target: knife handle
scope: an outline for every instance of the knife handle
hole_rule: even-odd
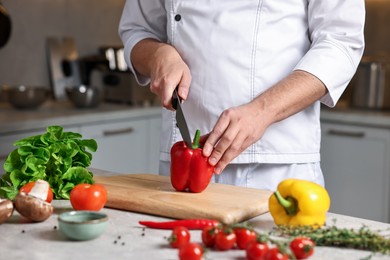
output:
[[[177,105],[178,99],[174,97],[172,99],[171,105],[172,103],[172,107],[176,110],[177,110]]]
[[[181,102],[181,100],[179,96],[177,91],[178,87],[174,90],[171,103],[173,108],[176,110],[177,110],[177,102]]]

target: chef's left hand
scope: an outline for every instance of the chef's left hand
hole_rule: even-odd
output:
[[[227,165],[236,157],[251,145],[259,140],[263,135],[265,130],[272,120],[262,113],[260,109],[259,109],[254,102],[243,105],[227,109],[222,113],[212,131],[208,135],[201,137],[204,140],[203,151],[204,156],[209,157],[209,162],[211,165],[215,165],[215,173],[220,174]]]

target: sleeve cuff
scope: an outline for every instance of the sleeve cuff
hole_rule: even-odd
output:
[[[127,40],[124,45],[124,57],[127,64],[130,70],[135,77],[136,80],[139,85],[144,86],[150,83],[150,78],[142,75],[137,72],[133,66],[132,63],[130,59],[130,54],[134,46],[140,41],[147,38],[151,38],[153,39],[160,40],[154,34],[143,31],[139,31],[138,33],[133,33],[127,37],[122,37]]]
[[[293,70],[303,70],[312,74],[321,80],[325,85],[328,91],[327,95],[320,99],[322,103],[330,107],[334,107],[346,88],[350,80],[354,74],[361,57],[359,53],[355,53],[355,58],[350,55],[343,49],[330,41],[324,41],[311,48]]]

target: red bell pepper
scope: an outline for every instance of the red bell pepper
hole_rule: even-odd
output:
[[[214,166],[210,165],[208,161],[208,157],[203,156],[199,143],[200,137],[200,131],[197,129],[193,142],[192,147],[189,147],[182,141],[175,143],[171,149],[171,185],[178,191],[184,191],[188,189],[190,192],[197,193],[201,192],[206,189],[214,172]]]

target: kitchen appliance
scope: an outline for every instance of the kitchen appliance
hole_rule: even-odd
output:
[[[351,82],[352,90],[352,95],[351,106],[356,108],[377,109],[390,109],[390,57],[383,56],[375,57],[369,57],[365,56],[359,65],[355,75]]]
[[[158,100],[156,95],[151,92],[148,86],[140,86],[136,81],[134,76],[128,71],[117,71],[96,69],[91,72],[90,80],[91,84],[102,88],[104,92],[104,100],[107,102],[122,103],[137,106],[148,106],[157,104]]]
[[[238,223],[249,219],[264,213],[268,211],[268,200],[272,192],[267,190],[262,190],[222,184],[210,183],[206,190],[200,193],[178,192],[173,189],[169,177],[152,174],[130,174],[126,175],[102,176],[94,176],[95,183],[103,184],[107,190],[108,196],[106,207],[167,217],[179,219],[192,219],[199,218],[214,219],[226,224]]]
[[[151,93],[148,86],[143,87],[138,84],[128,68],[125,62],[123,54],[123,48],[114,46],[99,47],[99,53],[95,55],[79,58],[79,64],[81,80],[83,84],[96,86],[101,89],[104,97],[104,101],[109,102],[122,103],[137,106],[146,106],[156,104],[158,101],[157,96]]]
[[[124,50],[122,46],[103,46],[99,48],[99,53],[105,57],[108,62],[109,66],[109,69],[113,71],[129,71],[129,70],[125,61],[124,54]]]
[[[69,86],[76,86],[81,84],[80,70],[78,62],[78,54],[76,46],[74,39],[69,37],[59,38],[53,38],[51,37],[47,39],[47,46],[49,69],[50,78],[53,90],[53,94],[55,99],[59,100],[66,99],[65,87]]]
[[[91,77],[92,73],[96,70],[102,71],[106,71],[110,70],[109,67],[109,62],[106,58],[105,56],[97,54],[98,55],[90,55],[78,58],[78,62],[80,75],[80,77],[82,84],[89,85],[91,84]]]

